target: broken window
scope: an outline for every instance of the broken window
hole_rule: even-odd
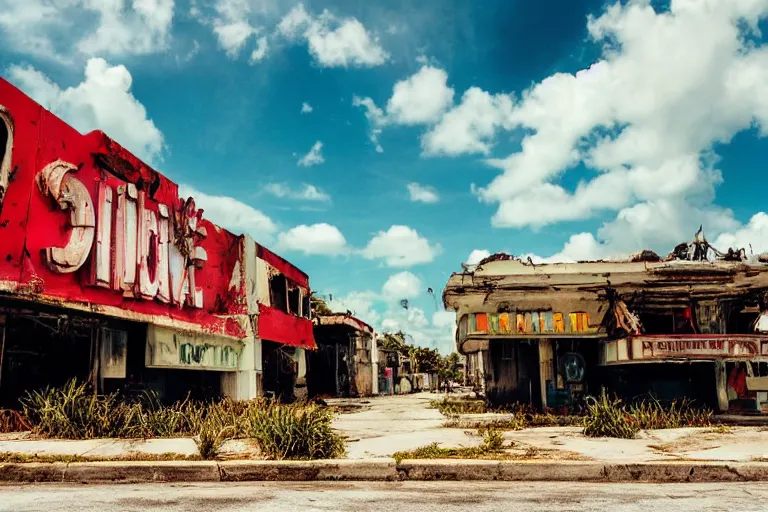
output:
[[[302,317],[309,319],[311,316],[311,307],[310,298],[309,294],[303,294],[302,299]]]
[[[289,313],[299,316],[300,314],[300,291],[297,287],[293,287],[288,289],[288,309]]]
[[[281,274],[277,274],[270,277],[269,287],[270,285],[270,303],[273,308],[286,312],[287,310],[287,282],[285,276]]]
[[[104,378],[126,378],[127,346],[127,331],[106,329],[102,329],[101,352],[101,376]]]
[[[725,327],[725,319],[723,309],[718,301],[700,301],[696,306],[696,323],[700,333],[707,334],[723,334],[726,332]]]
[[[646,334],[692,334],[696,333],[690,308],[683,309],[655,310],[641,312],[639,316]]]

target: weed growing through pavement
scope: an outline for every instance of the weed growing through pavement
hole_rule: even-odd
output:
[[[483,438],[481,446],[470,447],[448,448],[440,447],[437,442],[411,450],[405,451],[400,451],[393,454],[393,458],[399,463],[405,459],[433,459],[456,458],[476,459],[485,458],[504,458],[504,438],[502,432],[492,427],[484,427],[477,430],[477,434]]]

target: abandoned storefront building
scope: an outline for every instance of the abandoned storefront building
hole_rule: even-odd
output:
[[[378,393],[378,360],[376,340],[376,334],[371,326],[349,314],[337,314],[319,315],[314,318],[314,335],[318,349],[307,356],[307,389],[309,397],[359,397],[370,396]]]
[[[525,402],[540,407],[563,407],[578,403],[587,394],[596,395],[603,387],[626,398],[652,395],[663,400],[688,397],[720,411],[733,410],[766,411],[768,404],[768,267],[763,256],[746,258],[745,251],[721,253],[710,246],[700,231],[692,243],[680,245],[664,260],[651,251],[643,251],[627,261],[533,264],[498,253],[450,277],[443,296],[445,307],[457,312],[457,348],[467,356],[468,379],[494,403]]]
[[[267,392],[290,394],[307,349],[315,348],[309,309],[309,282],[306,274],[246,236],[238,236],[208,222],[192,198],[180,199],[178,187],[99,131],[82,135],[8,83],[0,79],[0,350],[0,406],[15,407],[24,391],[62,384],[71,377],[87,381],[100,391],[140,387],[153,388],[170,401],[192,392],[199,396],[219,393],[243,400]]]

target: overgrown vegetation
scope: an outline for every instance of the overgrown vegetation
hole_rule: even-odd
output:
[[[629,439],[634,438],[639,431],[645,429],[665,429],[687,427],[705,427],[711,425],[712,411],[705,408],[695,407],[692,402],[685,400],[679,402],[675,401],[666,406],[657,400],[653,398],[627,406],[617,397],[610,398],[604,390],[599,397],[588,397],[587,402],[588,411],[584,421],[584,434],[591,437],[609,437]]]
[[[409,459],[426,459],[459,458],[464,459],[491,458],[501,455],[505,449],[504,442],[503,433],[494,428],[480,428],[477,433],[483,437],[483,441],[480,446],[472,447],[447,448],[441,447],[437,442],[417,448],[413,450],[394,452],[393,457],[399,465],[402,460]]]
[[[610,437],[628,439],[634,438],[640,428],[631,416],[619,398],[612,399],[603,391],[599,397],[588,397],[587,402],[588,412],[584,422],[584,435],[591,437]]]
[[[649,399],[629,406],[629,413],[637,423],[640,429],[664,429],[688,427],[706,427],[712,425],[712,410],[697,407],[689,400],[673,401],[666,406],[654,398]]]
[[[501,430],[519,430],[530,427],[561,426],[583,426],[585,435],[592,437],[634,438],[639,430],[652,429],[665,429],[687,427],[704,427],[712,425],[712,410],[695,406],[691,401],[685,399],[664,404],[655,398],[650,398],[628,405],[603,391],[598,397],[587,397],[587,411],[585,415],[555,414],[549,411],[541,414],[528,404],[512,404],[496,407],[492,407],[482,400],[467,397],[453,398],[446,397],[440,400],[434,400],[429,404],[449,418],[444,426],[456,428],[470,428],[491,427]],[[494,419],[475,419],[461,418],[462,414],[505,413],[510,417]]]
[[[247,418],[247,436],[256,440],[264,453],[275,459],[319,459],[343,457],[345,453],[344,440],[331,429],[333,413],[326,408],[313,404],[299,404],[285,405],[271,404],[265,408],[249,408]]]
[[[333,413],[329,409],[310,403],[283,404],[265,399],[237,402],[227,399],[209,403],[187,400],[170,405],[163,405],[156,394],[148,392],[133,400],[126,400],[118,394],[98,395],[90,392],[86,384],[72,381],[60,388],[48,388],[42,391],[29,393],[22,399],[23,410],[35,434],[46,437],[67,439],[176,437],[194,436],[202,457],[208,459],[215,458],[222,443],[229,438],[252,438],[257,441],[263,456],[274,459],[308,459],[340,457],[344,455],[344,440],[332,428]]]

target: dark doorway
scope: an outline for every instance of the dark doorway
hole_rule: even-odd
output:
[[[282,402],[292,402],[295,398],[295,389],[297,372],[298,368],[292,357],[295,349],[279,343],[263,340],[262,345],[263,369],[263,387],[264,391],[267,396],[272,396]]]
[[[76,378],[81,381],[85,381],[89,378],[91,357],[91,327],[73,322],[67,318],[46,317],[32,313],[28,315],[6,315],[5,336],[0,387],[0,407],[16,408],[20,407],[19,398],[25,395],[27,391],[41,390],[47,386],[62,386],[68,379]]]
[[[537,341],[524,340],[492,340],[489,346],[492,372],[491,381],[487,387],[488,399],[493,403],[503,404],[522,403],[541,408],[542,404],[539,376],[540,372]]]

